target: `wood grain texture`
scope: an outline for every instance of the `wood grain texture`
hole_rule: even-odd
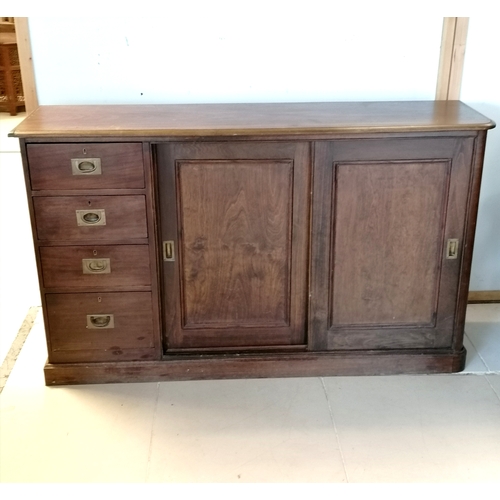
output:
[[[459,100],[461,85],[469,18],[463,17],[445,17],[443,21],[443,26],[440,58],[436,90],[436,100]]]
[[[491,290],[487,291],[469,291],[468,296],[468,304],[491,303],[500,303],[500,290]]]
[[[151,293],[145,292],[104,293],[54,294],[46,294],[47,310],[51,350],[48,359],[52,359],[52,352],[63,351],[98,351],[106,354],[107,360],[118,359],[124,349],[153,348],[152,312]],[[96,315],[99,314],[114,314],[114,328],[108,329],[87,329],[87,315]],[[90,356],[85,361],[92,361],[94,357]],[[63,355],[60,352],[59,361]]]
[[[143,361],[135,362],[76,364],[47,364],[44,371],[47,385],[89,384],[96,383],[145,382],[176,380],[228,379],[247,378],[299,377],[413,374],[450,373],[463,371],[465,363],[466,352],[463,348],[460,352],[442,351],[408,351],[353,353],[279,353],[260,355],[227,355],[223,357],[208,356],[188,357],[169,356],[160,361],[154,362]]]
[[[1,41],[0,46],[0,79],[2,87],[1,92],[2,98],[0,102],[0,108],[1,112],[9,112],[11,116],[15,116],[20,108],[24,108],[24,102],[18,97],[22,97],[23,90],[19,82],[20,72],[20,67],[17,60],[18,59],[17,52],[18,52],[14,33],[9,33],[4,36],[12,39],[9,41]]]
[[[148,245],[114,245],[112,246],[90,246],[40,247],[40,256],[43,273],[43,284],[45,288],[78,288],[83,289],[102,288],[111,289],[115,287],[151,287],[151,275]],[[106,259],[110,259],[110,273],[83,274],[82,259]]]
[[[37,197],[33,200],[36,220],[38,240],[42,240],[61,241],[59,240],[88,242],[92,240],[133,239],[147,238],[145,196],[100,196],[90,195],[86,196]],[[106,225],[98,226],[77,226],[76,210],[91,210],[95,209],[105,209]]]
[[[29,22],[27,17],[15,17],[15,24],[16,38],[19,55],[19,58],[26,110],[27,113],[31,113],[38,108],[38,100],[34,70],[29,28]]]
[[[449,347],[460,334],[454,321],[455,309],[459,300],[460,261],[464,245],[464,232],[474,139],[400,139],[345,141],[318,144],[315,157],[313,219],[312,231],[317,237],[312,240],[310,319],[310,344],[313,349],[379,349]],[[372,181],[367,170],[366,179],[359,170],[365,161],[376,167],[373,173],[384,176],[383,163],[394,178],[388,185],[391,196],[382,183],[370,194]],[[336,188],[335,165],[351,165],[357,162],[354,178],[341,180],[346,185]],[[458,259],[445,259],[445,241],[456,237],[460,241]],[[391,245],[402,245],[405,238],[418,240],[407,252]],[[449,176],[445,167],[448,163],[452,166]],[[371,308],[368,299],[375,301],[375,307]],[[340,195],[340,205],[334,198]],[[411,189],[407,182],[414,182]]]
[[[420,132],[462,130],[482,130],[494,127],[495,123],[459,101],[406,101],[402,102],[373,102],[230,104],[154,105],[60,106],[41,106],[12,132],[12,136],[33,138],[54,137],[62,138],[107,137],[119,138],[128,137],[168,137],[263,136],[278,135],[292,137],[301,134],[318,134],[402,132]]]
[[[58,365],[56,366],[63,366],[69,363],[79,363],[80,366],[85,366],[90,362],[104,364],[115,361],[120,363],[139,361],[154,361],[159,359],[158,348],[154,347],[143,347],[116,349],[109,350],[106,345],[102,345],[102,348],[96,349],[95,348],[87,349],[81,346],[76,350],[59,350],[50,352],[50,362]]]
[[[163,349],[162,340],[160,290],[161,285],[160,266],[161,253],[159,245],[159,231],[158,224],[159,220],[158,213],[157,189],[158,185],[156,175],[155,151],[150,142],[145,141],[142,145],[143,151],[144,166],[146,190],[146,213],[147,211],[149,261],[151,277],[152,314],[154,351],[152,359],[161,359]]]
[[[93,143],[81,143],[79,144],[31,144],[27,146],[27,151],[30,170],[31,184],[33,190],[64,189],[68,190],[89,189],[103,189],[144,188],[144,177],[142,143],[109,143],[105,144]],[[73,175],[71,163],[71,159],[84,159],[87,158],[100,158],[102,175]]]
[[[287,376],[367,375],[397,373],[445,373],[462,370],[464,365],[463,332],[486,131],[495,124],[458,101],[437,102],[126,106],[82,106],[42,107],[17,128],[25,170],[40,279],[50,362],[45,369],[47,384]],[[92,144],[114,159],[116,183],[69,186],[50,160],[52,144],[63,158],[70,149]],[[112,252],[112,263],[124,259],[118,283],[102,285],[80,282],[70,259],[95,248]],[[81,332],[81,312],[112,314],[112,305],[121,317],[115,331]],[[77,227],[75,209],[106,208],[107,226]],[[141,257],[142,270],[132,269],[135,253],[125,249],[147,246],[149,274]],[[176,261],[161,262],[161,241],[174,241]],[[446,239],[459,240],[457,259],[445,259]],[[118,143],[132,146],[130,155],[116,148]],[[40,184],[30,182],[38,164]],[[101,297],[105,310],[95,309],[96,297]]]
[[[290,324],[289,282],[291,263],[291,211],[293,172],[293,163],[289,161],[234,161],[177,161],[177,168],[180,220],[183,237],[179,250],[183,265],[183,328],[270,327],[286,327]]]
[[[304,343],[307,287],[307,248],[310,160],[308,144],[270,143],[207,143],[192,145],[180,144],[158,146],[158,156],[162,230],[162,240],[174,240],[179,251],[175,263],[164,262],[164,316],[167,348],[246,347],[298,344]]]
[[[467,203],[464,208],[465,214],[464,242],[460,265],[459,284],[459,298],[454,317],[456,334],[454,339],[453,346],[456,350],[463,344],[463,340],[467,307],[467,299],[470,279],[477,218],[479,203],[480,189],[483,170],[483,163],[486,144],[486,131],[479,132],[474,142],[473,155],[469,176],[467,183],[468,195]]]
[[[332,216],[335,225],[332,258],[334,268],[329,328],[342,325],[400,325],[407,324],[431,326],[435,320],[443,233],[443,224],[449,184],[449,161],[418,162],[406,161],[385,163],[340,163],[335,166],[335,203]]]

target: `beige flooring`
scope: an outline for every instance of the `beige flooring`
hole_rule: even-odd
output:
[[[281,483],[330,484],[449,483],[472,484],[500,482],[500,304],[468,306],[466,330],[467,366],[462,374],[406,376],[301,378],[174,382],[44,387],[43,374],[46,351],[41,313],[39,313],[0,396],[0,482],[3,486],[15,483],[183,483]],[[0,212],[1,303],[0,338],[7,351],[30,306],[39,304],[29,229],[19,160],[14,143],[0,144],[1,201]],[[18,229],[7,212],[12,203],[18,207]]]
[[[43,366],[46,358],[43,325],[39,314],[0,397],[0,482],[71,483],[131,482],[138,483],[438,483],[500,482],[500,304],[468,306],[468,355],[466,371],[460,374],[407,376],[304,378],[174,382],[44,387]]]

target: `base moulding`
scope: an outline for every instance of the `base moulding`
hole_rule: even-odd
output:
[[[47,386],[58,385],[135,382],[149,382],[187,380],[254,378],[303,377],[414,374],[429,374],[461,372],[465,365],[466,351],[464,347],[461,351],[438,351],[413,353],[409,351],[358,351],[350,353],[296,353],[255,355],[232,354],[224,355],[185,355],[165,356],[162,360],[150,361],[64,364],[46,364],[44,371]]]

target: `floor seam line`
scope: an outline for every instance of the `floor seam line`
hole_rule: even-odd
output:
[[[149,445],[147,462],[146,475],[145,481],[147,482],[149,481],[150,469],[152,451],[153,439],[154,430],[156,419],[158,406],[160,382],[157,382],[156,394],[155,403],[152,422],[151,427],[150,440]]]
[[[489,372],[490,370],[490,369],[488,365],[475,345],[470,336],[465,333],[465,335],[469,341],[476,351],[480,359],[483,363]]]
[[[344,454],[343,453],[337,428],[333,412],[324,381],[323,377],[320,377],[321,382],[327,403],[331,421],[333,425],[335,435],[339,451],[342,462],[344,473],[347,483],[350,483],[349,478],[347,471]]]
[[[486,374],[484,375],[487,382],[494,393],[499,400],[500,402],[500,395],[496,390],[489,380],[487,376],[489,374]],[[495,375],[494,373],[493,375]]]
[[[0,368],[0,393],[2,392],[14,367],[28,336],[32,329],[38,313],[40,309],[40,306],[31,306],[29,309],[17,334],[12,343],[10,348],[3,361]]]

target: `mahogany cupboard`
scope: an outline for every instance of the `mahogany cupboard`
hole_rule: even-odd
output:
[[[400,102],[109,106],[41,106],[11,133],[20,138],[36,252],[49,357],[45,368],[46,384],[58,384],[214,378],[453,372],[464,368],[463,337],[469,278],[486,133],[495,124],[459,101]]]

